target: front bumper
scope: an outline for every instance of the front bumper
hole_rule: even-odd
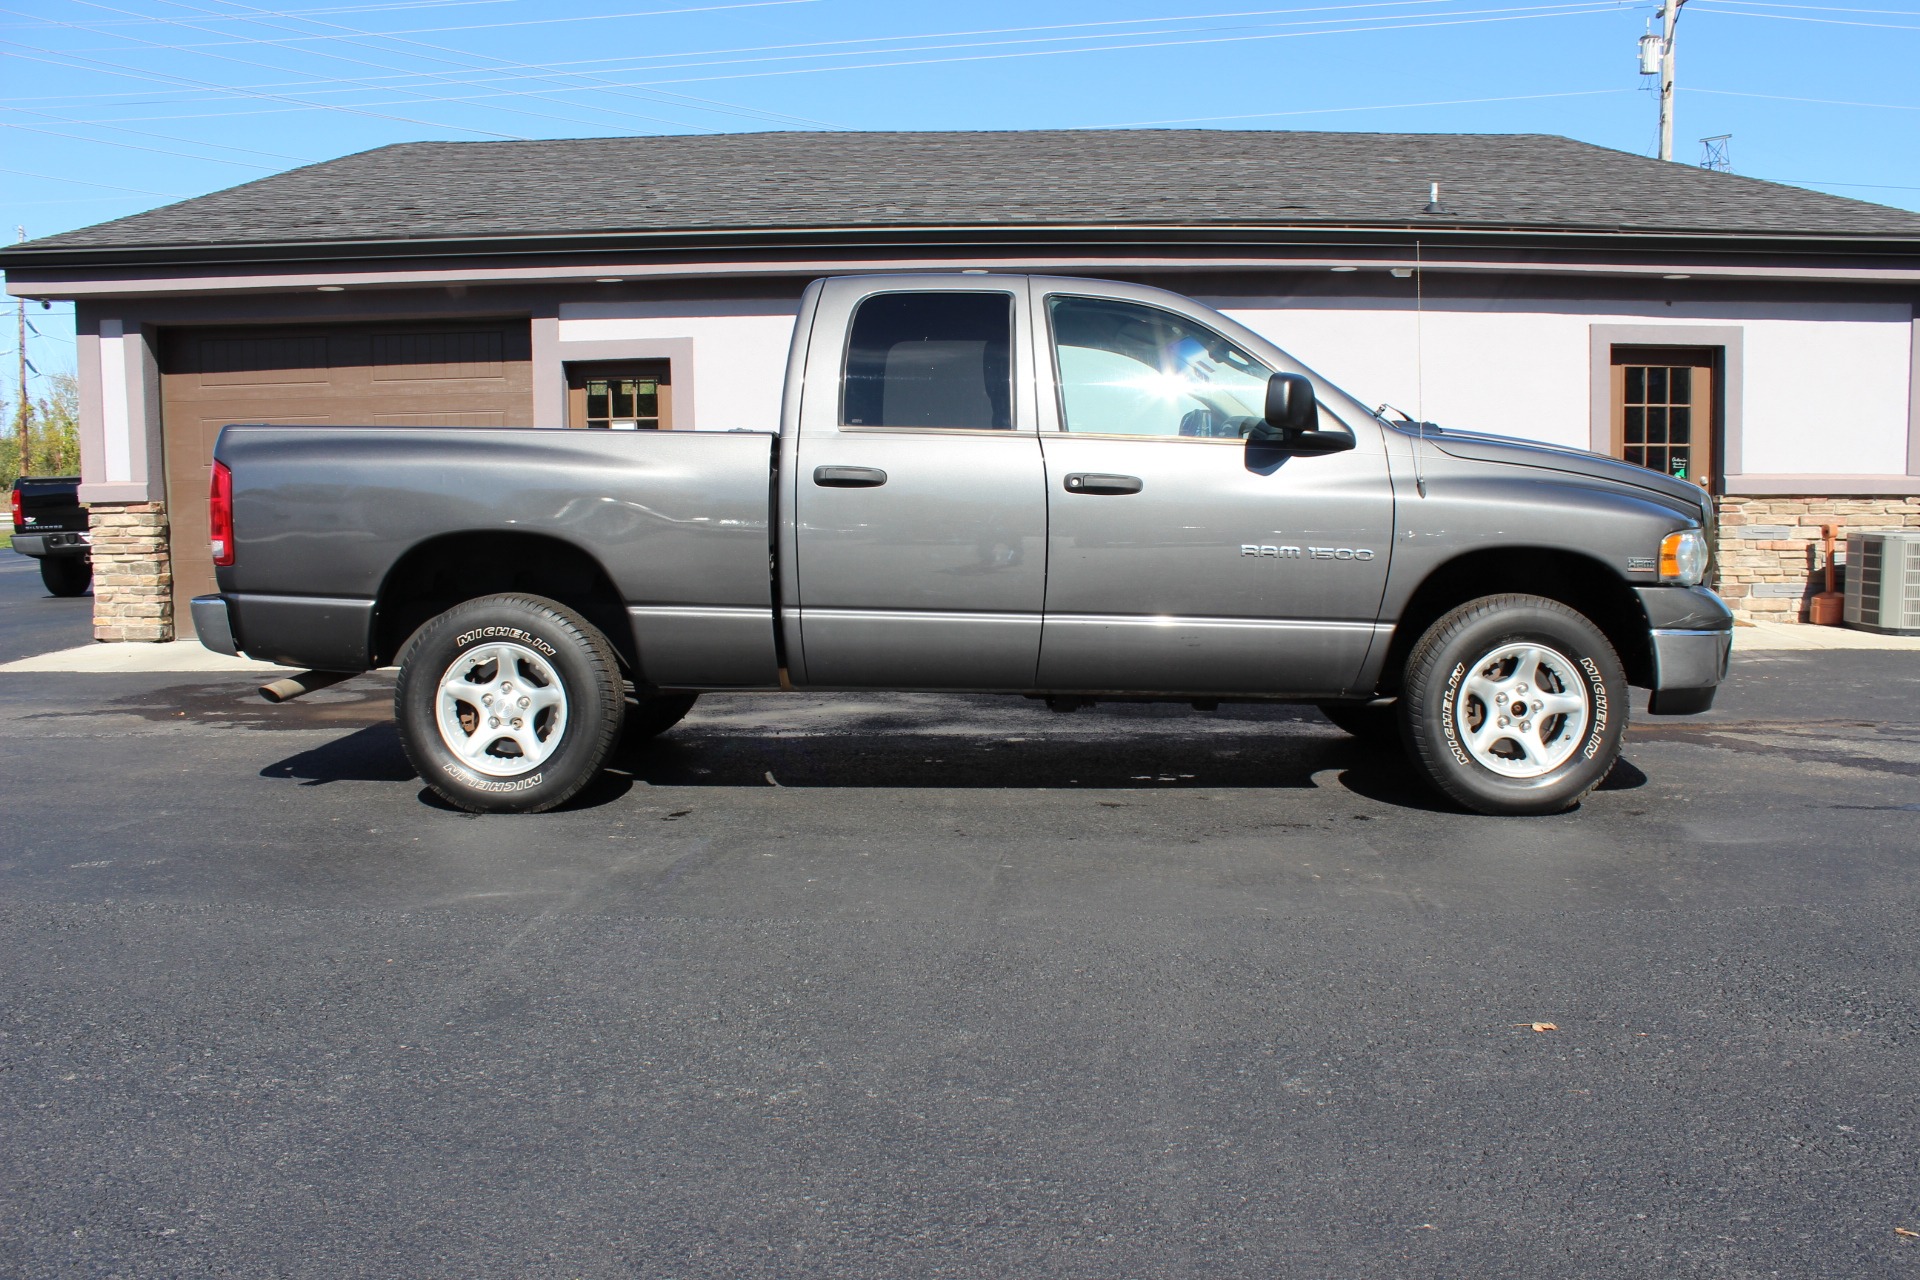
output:
[[[1654,715],[1694,714],[1711,708],[1717,687],[1726,679],[1730,660],[1733,618],[1730,610],[1710,588],[1639,588],[1637,592],[1649,619],[1652,656],[1652,691],[1647,710]]]
[[[220,595],[195,596],[191,601],[191,614],[196,633],[203,646],[215,652],[238,657],[239,650],[232,628],[226,600]]]

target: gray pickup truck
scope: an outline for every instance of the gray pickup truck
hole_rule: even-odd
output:
[[[1648,687],[1653,715],[1705,711],[1728,666],[1732,615],[1708,588],[1711,504],[1697,486],[1595,455],[1387,420],[1233,320],[1176,294],[1105,281],[963,273],[825,279],[804,292],[791,347],[780,421],[729,431],[651,432],[229,425],[216,444],[211,516],[220,593],[193,601],[194,624],[208,647],[315,670],[281,690],[397,663],[396,717],[409,758],[434,791],[469,811],[539,811],[564,802],[597,774],[619,734],[664,732],[706,691],[799,689],[1008,692],[1068,710],[1101,699],[1302,701],[1358,735],[1399,735],[1420,773],[1461,805],[1490,814],[1537,814],[1568,809],[1608,775],[1621,748],[1632,686]]]

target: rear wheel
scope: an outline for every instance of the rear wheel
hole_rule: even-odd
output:
[[[84,594],[90,585],[92,576],[90,560],[87,556],[50,555],[40,558],[40,572],[46,589],[54,596],[72,597]]]
[[[1408,742],[1414,762],[1438,789],[1471,810],[1502,815],[1557,813],[1573,807],[1608,775],[1618,757],[1627,722],[1627,686],[1621,663],[1604,634],[1583,615],[1557,602],[1534,596],[1504,595],[1471,601],[1438,620],[1416,645],[1408,661],[1404,695]]]
[[[626,705],[617,656],[604,636],[577,614],[554,601],[534,596],[497,595],[466,602],[429,621],[409,640],[401,657],[394,710],[408,759],[430,788],[454,805],[473,812],[540,812],[565,802],[597,775],[619,733]]]

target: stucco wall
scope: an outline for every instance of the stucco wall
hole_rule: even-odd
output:
[[[1906,475],[1913,312],[1907,304],[1677,303],[1633,310],[1576,303],[1447,300],[1428,304],[1420,314],[1401,299],[1348,299],[1331,306],[1252,298],[1207,299],[1370,405],[1385,402],[1448,427],[1528,437],[1580,448],[1590,447],[1592,373],[1588,338],[1592,325],[1675,326],[1674,343],[1686,344],[1689,324],[1740,328],[1744,339],[1741,474]]]
[[[706,430],[776,429],[795,312],[792,304],[771,300],[569,303],[559,307],[558,355],[566,361],[570,345],[593,342],[597,359],[609,354],[604,344],[644,344],[684,338],[692,342],[692,420],[676,422],[676,427]],[[675,379],[686,376],[676,368]]]
[[[1593,325],[1673,326],[1675,343],[1692,342],[1689,326],[1737,327],[1743,336],[1739,472],[1751,475],[1907,475],[1913,313],[1905,303],[1679,303],[1638,308],[1493,299],[1436,301],[1418,314],[1401,299],[1344,299],[1332,304],[1231,296],[1206,300],[1268,337],[1369,404],[1388,402],[1446,426],[1540,439],[1575,447],[1590,446],[1592,378],[1589,335]],[[562,303],[558,325],[561,359],[570,344],[692,340],[693,414],[682,426],[711,430],[768,426],[776,419],[793,312],[780,301]]]

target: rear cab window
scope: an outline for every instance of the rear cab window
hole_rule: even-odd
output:
[[[896,292],[871,295],[859,303],[851,322],[844,368],[840,426],[852,428],[934,429],[1011,431],[1013,427],[1013,295],[1001,292]]]

